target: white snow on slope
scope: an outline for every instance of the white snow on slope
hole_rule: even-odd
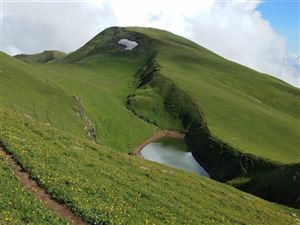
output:
[[[125,50],[131,50],[135,48],[138,44],[137,42],[126,39],[120,39],[118,42],[118,44],[122,45],[126,47]]]

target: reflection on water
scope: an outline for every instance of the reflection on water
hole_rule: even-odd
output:
[[[165,138],[149,144],[144,147],[141,152],[142,156],[146,159],[152,161],[164,164],[172,167],[199,174],[199,175],[209,177],[208,173],[199,165],[190,152],[187,152],[187,146],[184,140],[174,139],[169,138]]]

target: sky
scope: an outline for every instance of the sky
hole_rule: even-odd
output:
[[[269,21],[274,29],[277,33],[281,34],[287,38],[288,52],[291,54],[299,54],[299,35],[300,25],[299,12],[300,10],[299,1],[294,0],[292,1],[272,0],[268,0],[263,2],[259,5],[258,9],[261,13],[264,18]]]
[[[68,52],[76,50],[102,30],[111,26],[137,26],[154,27],[167,30],[190,39],[203,46],[228,59],[247,66],[261,72],[266,73],[283,80],[295,86],[300,87],[299,30],[299,10],[300,4],[298,0],[208,0],[98,0],[2,0],[1,18],[2,26],[2,51],[12,55],[23,53],[34,53],[53,49]]]

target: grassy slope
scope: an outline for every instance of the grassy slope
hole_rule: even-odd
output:
[[[11,170],[10,169],[1,152],[0,153],[0,185],[1,189],[0,196],[0,225],[17,225],[28,224],[51,225],[67,224],[67,221],[64,221],[59,218],[51,211],[44,208],[40,202],[36,200],[33,196],[24,190],[21,186]]]
[[[161,67],[161,73],[165,76],[170,78],[181,88],[192,96],[194,100],[203,110],[212,134],[227,143],[243,151],[284,163],[299,162],[300,126],[299,118],[300,112],[299,89],[293,87],[281,81],[226,60],[187,40],[167,32],[154,29],[136,28],[130,28],[131,30],[142,33],[154,39],[155,46],[158,52],[156,59]]]
[[[41,79],[41,77],[45,72],[37,68],[37,67],[13,58],[1,52],[3,61],[3,73],[1,73],[2,88],[1,95],[3,101],[3,105],[12,108],[16,111],[21,112],[31,117],[33,117],[45,123],[47,123],[62,130],[68,131],[79,136],[84,136],[84,123],[78,114],[79,110],[79,106],[74,97],[68,94],[48,80]]]
[[[95,224],[109,223],[116,224],[209,224],[294,224],[296,219],[289,214],[291,213],[299,214],[299,211],[273,204],[237,190],[231,187],[197,175],[180,171],[158,164],[146,161],[117,152],[100,145],[96,145],[79,138],[49,127],[4,108],[2,118],[3,131],[2,140],[13,154],[40,183],[56,198],[65,202],[79,215],[85,219]]]
[[[153,218],[154,223],[159,221],[179,223],[184,221],[210,223],[214,219],[216,223],[241,224],[250,221],[259,224],[282,224],[295,222],[292,218],[276,206],[253,197],[256,202],[249,202],[241,198],[245,194],[227,186],[206,179],[169,169],[174,176],[162,172],[166,167],[130,158],[124,154],[112,151],[105,147],[93,145],[75,137],[36,123],[29,118],[25,119],[8,110],[6,117],[6,136],[0,139],[8,144],[21,162],[31,171],[54,196],[65,201],[82,216],[91,221],[107,220],[120,222],[125,212],[131,214],[128,219],[136,223],[141,222],[143,218]],[[298,156],[294,148],[297,143],[297,108],[296,101],[299,91],[273,78],[263,76],[246,68],[231,63],[177,36],[138,28],[139,32],[148,33],[153,38],[159,39],[153,43],[159,49],[158,60],[162,67],[163,74],[173,80],[184,90],[189,93],[204,111],[213,133],[228,143],[258,155],[284,162],[292,162]],[[81,95],[87,115],[91,118],[97,129],[97,142],[120,151],[127,151],[158,129],[154,126],[138,118],[127,109],[124,102],[128,94],[135,92],[133,85],[134,78],[133,74],[145,63],[145,58],[126,52],[116,57],[120,49],[113,48],[108,54],[85,54],[86,49],[74,55],[63,63],[54,63],[41,65],[24,63],[4,55],[4,73],[0,75],[4,84],[3,105],[32,116],[36,113],[42,122],[47,122],[47,114],[52,113],[53,126],[84,138],[83,121],[77,116],[78,104],[72,96]],[[138,103],[143,106],[147,101],[154,102],[157,109],[161,110],[162,101],[155,92],[137,91]],[[144,113],[166,127],[181,129],[177,123],[160,118],[167,117],[164,111],[159,111],[160,116],[147,109]],[[246,126],[268,132],[276,138],[273,149],[268,133],[264,141],[259,134],[250,131]],[[240,78],[239,71],[250,76],[245,80]],[[66,159],[69,162],[64,172],[60,170]],[[282,140],[291,140],[285,146],[284,151],[279,147],[284,145]],[[265,84],[262,88],[256,84],[258,80]],[[172,210],[179,201],[182,206]],[[82,182],[74,181],[70,173]],[[84,59],[81,63],[71,61]],[[238,216],[246,214],[244,220]],[[147,172],[142,171],[145,163]],[[196,198],[196,203],[188,200]],[[34,113],[32,101],[36,107]],[[25,134],[26,138],[17,138]],[[124,206],[117,207],[124,201]],[[266,94],[257,95],[259,91]],[[160,218],[158,213],[165,215]],[[259,125],[262,120],[265,125]]]
[[[97,137],[97,142],[121,151],[129,151],[134,147],[139,144],[158,129],[152,125],[145,122],[132,114],[126,107],[124,102],[127,96],[132,90],[133,75],[143,61],[142,59],[121,57],[119,58],[106,56],[105,58],[98,57],[91,62],[83,64],[62,64],[40,65],[37,67],[44,71],[43,78],[51,80],[71,94],[81,96],[86,113],[95,125]]]
[[[180,120],[172,117],[170,115],[165,109],[163,98],[158,94],[157,88],[153,88],[149,87],[150,88],[140,89],[136,90],[136,91],[128,96],[127,101],[127,107],[133,111],[137,116],[152,124],[156,125],[164,129],[171,130],[175,130],[182,131],[183,129],[182,125]]]
[[[152,132],[154,128],[136,118],[124,108],[124,101],[129,93],[135,94],[134,102],[142,114],[151,119],[153,124],[159,124],[162,128],[181,129],[177,121],[168,119],[168,115],[162,109],[162,101],[154,90],[141,91],[134,93],[132,86],[133,76],[137,69],[142,66],[151,53],[147,51],[150,45],[155,46],[158,53],[156,58],[161,66],[161,73],[174,81],[178,86],[189,94],[204,112],[210,129],[214,136],[243,151],[284,163],[297,162],[300,154],[298,150],[300,135],[299,111],[300,105],[299,100],[300,90],[271,77],[263,75],[240,65],[230,62],[187,40],[167,32],[153,29],[131,28],[129,29],[145,34],[154,40],[146,42],[144,37],[137,34],[132,34],[125,29],[114,33],[110,28],[98,35],[79,50],[66,57],[65,61],[78,63],[62,64],[57,63],[38,65],[33,66],[43,72],[30,74],[37,78],[42,78],[52,82],[71,95],[81,95],[86,112],[95,125],[98,136],[98,142],[120,150],[127,151]],[[143,46],[134,52],[124,52],[120,46],[111,44],[118,41],[119,37],[129,37],[133,35]],[[128,124],[132,125],[130,134],[123,135],[128,128]],[[116,133],[115,137],[111,137],[110,133]],[[86,59],[79,64],[78,60]],[[151,104],[152,108],[144,108]]]
[[[16,58],[26,62],[44,63],[48,63],[57,61],[61,59],[66,56],[66,53],[58,51],[43,51],[45,52],[30,55],[24,54],[22,54],[14,56]]]
[[[139,58],[127,59],[124,56],[118,59],[114,57],[97,58],[92,63],[86,64],[61,64],[57,63],[45,64],[38,64],[24,63],[8,56],[4,55],[3,63],[4,67],[2,76],[2,80],[5,85],[3,88],[3,101],[5,106],[11,107],[18,111],[34,117],[48,124],[48,117],[51,121],[51,125],[81,137],[85,136],[84,127],[84,123],[78,114],[79,108],[74,96],[80,96],[86,113],[96,127],[97,142],[101,143],[122,151],[128,151],[140,143],[158,129],[133,115],[125,106],[124,102],[127,96],[131,91],[133,79],[133,75],[144,59]],[[130,134],[128,131],[130,125]]]
[[[33,63],[24,63],[13,59],[6,55],[3,61],[4,65],[4,76],[15,69],[17,65],[28,69],[31,78],[54,86],[65,93],[69,96],[80,96],[85,112],[92,122],[96,130],[97,142],[122,151],[129,151],[139,144],[154,132],[158,130],[158,128],[136,117],[131,111],[127,109],[124,103],[127,95],[132,91],[134,77],[133,75],[142,64],[151,52],[144,52],[149,43],[145,42],[137,53],[124,52],[123,47],[117,44],[118,39],[114,41],[114,46],[111,46],[111,40],[113,36],[108,29],[105,35],[99,34],[82,48],[64,58],[62,63],[39,64]],[[80,126],[80,131],[69,126],[78,124],[76,120],[69,115],[71,114],[62,115],[54,111],[57,104],[65,108],[60,108],[60,112],[69,112],[74,106],[50,99],[43,99],[44,104],[49,106],[49,111],[56,115],[56,120],[61,121],[65,130],[82,137],[84,132],[84,125]],[[29,112],[32,99],[40,99],[41,93],[35,92],[33,93],[22,93],[26,97],[22,99],[22,103],[15,103],[20,106],[17,110],[23,112],[26,107],[23,105],[29,106]],[[23,79],[18,76],[26,77],[21,69],[14,72],[10,79],[14,78],[19,80],[18,85],[22,85],[25,89],[30,89],[32,85],[27,83],[27,79]],[[4,97],[4,101],[11,101],[14,96],[18,96],[18,88],[4,80],[11,93]],[[40,111],[44,111],[43,107],[38,107]],[[127,35],[126,31],[121,35]],[[5,106],[11,106],[6,102]],[[101,54],[104,50],[105,54]]]

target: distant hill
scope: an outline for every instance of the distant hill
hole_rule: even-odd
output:
[[[66,54],[66,53],[59,51],[54,51],[48,50],[41,53],[33,54],[23,54],[15,55],[14,57],[23,61],[28,62],[45,63],[53,62],[62,59]]]

